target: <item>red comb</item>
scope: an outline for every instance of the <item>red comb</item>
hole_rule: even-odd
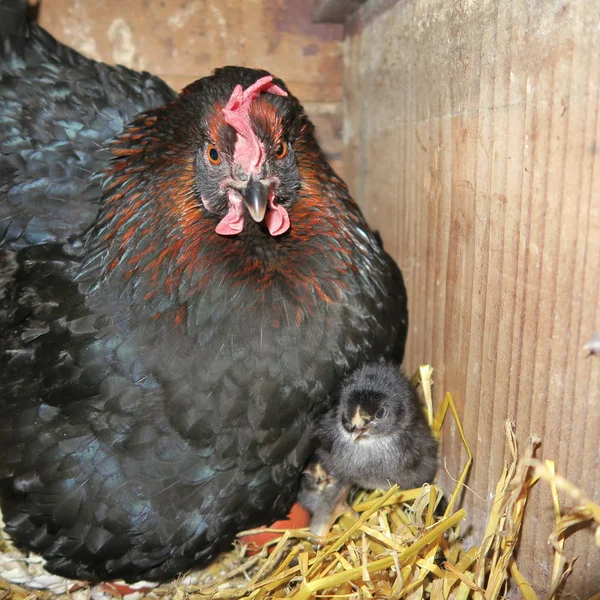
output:
[[[224,121],[237,132],[233,161],[236,166],[240,165],[248,176],[259,173],[264,161],[264,148],[251,126],[249,112],[252,101],[262,93],[268,93],[284,96],[288,95],[286,91],[272,82],[273,76],[265,76],[244,90],[240,84],[235,87],[226,105],[223,109]],[[241,232],[244,226],[244,212],[241,198],[231,190],[229,194],[229,212],[219,223],[216,228],[216,232],[222,235],[235,235]],[[265,222],[272,236],[280,235],[286,232],[290,226],[289,216],[284,207],[278,204],[272,192],[268,199],[268,208],[265,217]]]
[[[249,175],[257,171],[262,161],[262,147],[250,123],[249,112],[252,101],[263,92],[287,97],[287,92],[272,82],[273,76],[265,76],[244,90],[239,84],[235,87],[223,111],[225,122],[236,130],[238,135],[234,151],[234,163],[242,166],[245,172]]]

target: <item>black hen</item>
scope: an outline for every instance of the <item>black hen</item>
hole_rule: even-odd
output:
[[[0,440],[0,490],[7,530],[19,545],[44,555],[49,570],[72,578],[166,579],[194,565],[206,563],[229,544],[237,531],[285,516],[294,501],[303,464],[312,449],[310,420],[328,408],[328,396],[343,376],[359,364],[379,356],[401,362],[407,327],[406,295],[400,271],[377,242],[341,180],[332,172],[313,136],[313,127],[298,101],[264,71],[227,67],[190,85],[177,99],[158,79],[98,64],[62,47],[39,28],[13,21],[20,34],[3,43],[0,115],[1,154],[0,213],[2,217],[4,292],[0,330]],[[167,105],[141,113],[109,146],[105,141],[137,111],[171,100]]]

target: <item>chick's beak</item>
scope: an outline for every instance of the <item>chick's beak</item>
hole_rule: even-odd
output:
[[[355,441],[368,431],[369,420],[364,418],[360,413],[358,408],[351,421],[351,436],[353,441]]]
[[[250,214],[254,221],[258,222],[262,222],[265,216],[271,185],[266,185],[260,180],[251,177],[244,192],[244,200]]]
[[[353,428],[351,432],[351,437],[353,441],[355,441],[359,438],[366,432],[366,428]]]

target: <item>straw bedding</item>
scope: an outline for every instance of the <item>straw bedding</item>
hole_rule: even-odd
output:
[[[251,555],[241,536],[234,549],[223,555],[207,569],[191,573],[172,583],[148,590],[141,584],[141,590],[127,595],[127,600],[145,597],[162,600],[291,598],[301,600],[318,597],[354,598],[488,600],[505,597],[509,588],[527,600],[537,599],[536,594],[519,570],[515,553],[530,489],[541,481],[546,485],[553,502],[556,524],[549,540],[554,550],[554,560],[546,598],[554,598],[575,566],[573,559],[564,554],[564,540],[576,530],[589,526],[595,533],[595,542],[600,551],[600,508],[579,489],[556,473],[553,462],[535,459],[535,451],[541,440],[531,437],[524,448],[518,448],[512,424],[506,423],[506,434],[512,458],[499,479],[486,530],[479,547],[464,547],[460,532],[468,522],[468,513],[456,507],[473,459],[452,398],[448,393],[434,415],[432,396],[432,368],[424,365],[412,380],[421,387],[427,414],[435,435],[439,438],[446,417],[454,419],[468,458],[442,517],[435,512],[443,492],[435,485],[403,491],[395,487],[386,492],[360,493],[352,504],[353,513],[342,515],[325,540],[317,538],[305,530],[286,531],[256,554]],[[120,597],[122,590],[111,584],[91,585],[68,581],[45,572],[40,557],[21,555],[4,535],[0,536],[0,600],[73,598],[78,599]],[[575,506],[565,511],[559,504],[559,491],[571,498]],[[600,600],[600,593],[592,598]]]

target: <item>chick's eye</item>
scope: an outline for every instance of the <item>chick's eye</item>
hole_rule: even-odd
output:
[[[209,144],[206,151],[207,156],[209,160],[212,164],[217,165],[221,163],[221,156],[214,144]]]
[[[282,141],[277,146],[275,150],[275,156],[277,159],[281,159],[285,157],[287,153],[288,148],[286,143]]]
[[[376,418],[379,419],[383,418],[385,416],[386,412],[385,408],[381,408],[379,409],[378,409],[375,415]]]

